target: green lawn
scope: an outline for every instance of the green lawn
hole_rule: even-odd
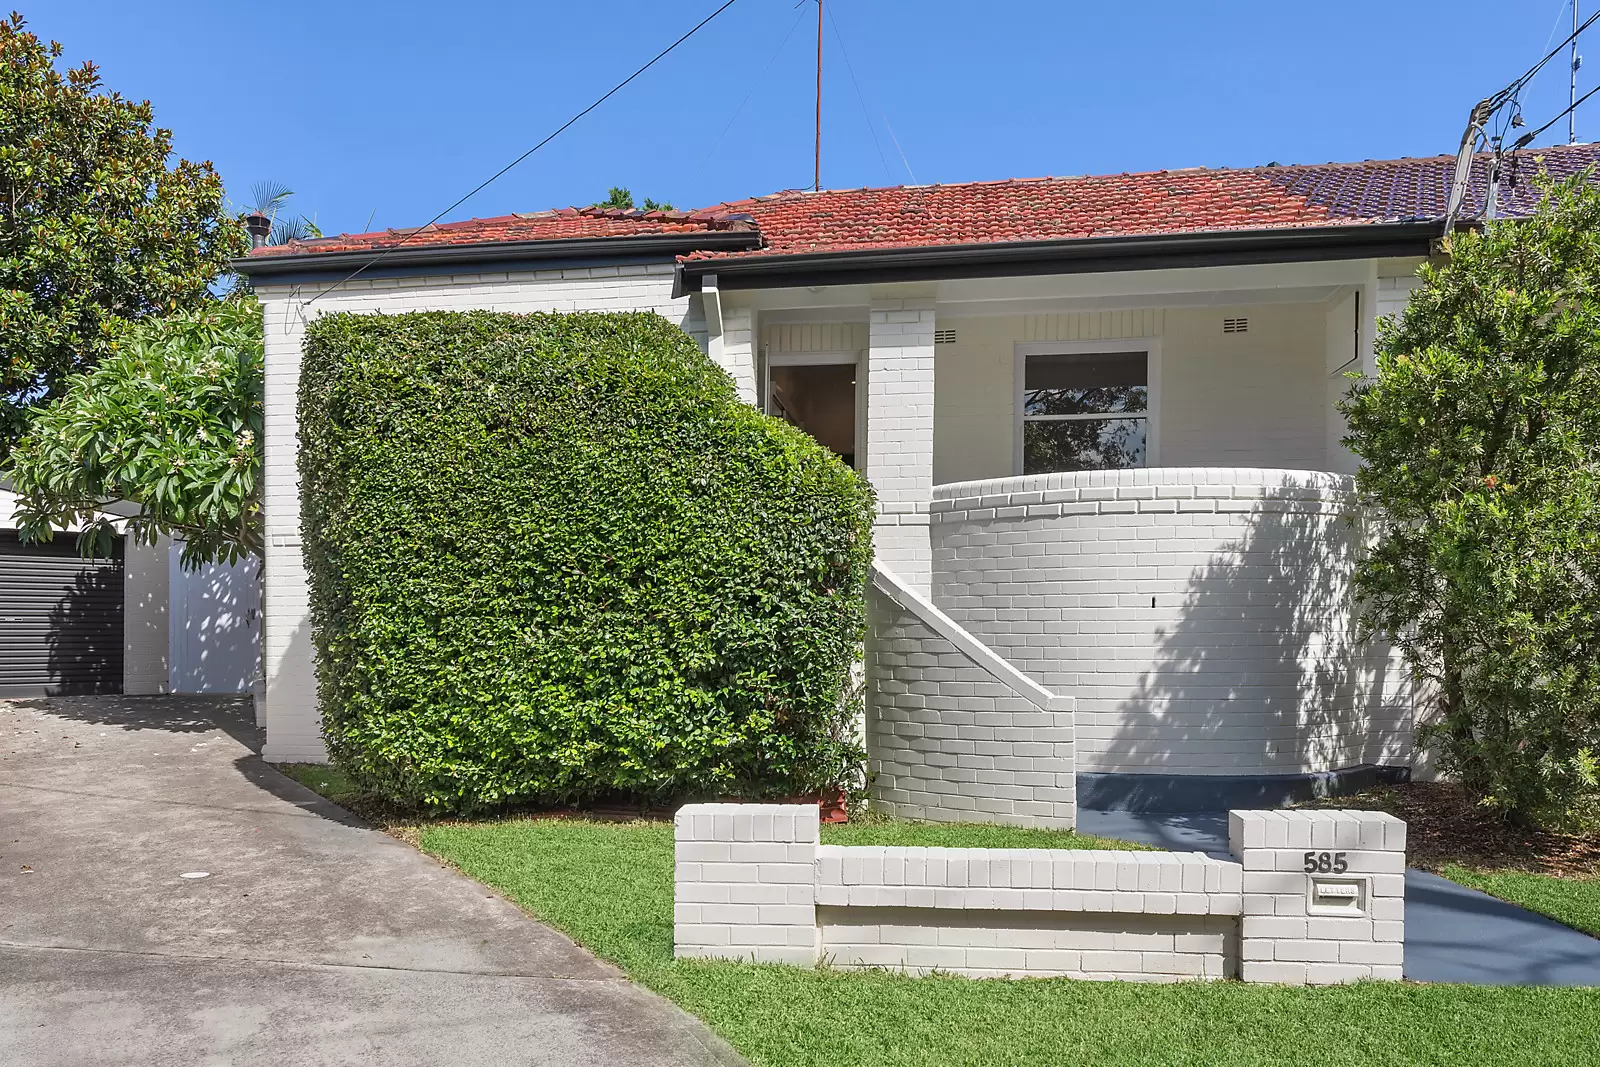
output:
[[[1567,925],[1600,937],[1600,877],[1574,878],[1522,872],[1472,869],[1458,864],[1441,866],[1440,873],[1450,880],[1547,916]]]
[[[832,845],[976,848],[1079,848],[1129,850],[1153,850],[1148,846],[1069,831],[985,824],[937,824],[888,819],[870,814],[845,824],[822,824],[821,843]]]
[[[1227,983],[1162,986],[1053,980],[1003,981],[805,969],[672,959],[672,828],[662,823],[616,824],[564,819],[424,826],[420,836],[423,849],[460,867],[704,1019],[757,1065],[798,1067],[1107,1064],[1329,1065],[1424,1064],[1570,1064],[1591,1062],[1600,1043],[1600,990],[1510,989],[1371,983],[1331,989],[1295,989]],[[980,828],[945,828],[871,823],[824,829],[829,842],[1091,844],[1093,838]]]

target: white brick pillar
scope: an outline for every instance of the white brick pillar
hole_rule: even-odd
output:
[[[754,312],[747,308],[727,308],[722,311],[721,333],[709,333],[708,355],[733,378],[740,399],[750,405],[760,405],[757,386]]]
[[[878,520],[874,530],[877,559],[924,597],[931,593],[931,558],[929,518],[933,481],[935,303],[932,298],[873,301],[870,309],[867,372],[867,417],[865,474],[877,492]]]
[[[815,858],[819,844],[819,809],[817,805],[693,804],[680,808],[675,817],[674,950],[677,957],[727,958],[809,965],[816,962]]]
[[[1230,811],[1228,845],[1243,867],[1243,898],[1240,934],[1240,978],[1247,982],[1272,982],[1297,985],[1342,983],[1366,978],[1400,980],[1403,966],[1404,916],[1405,822],[1385,812],[1347,810]]]
[[[262,288],[266,354],[263,487],[265,548],[263,565],[262,646],[266,680],[265,707],[257,713],[266,730],[263,758],[272,762],[325,762],[328,756],[322,739],[310,628],[310,601],[302,555],[298,468],[297,393],[307,312],[301,295]]]

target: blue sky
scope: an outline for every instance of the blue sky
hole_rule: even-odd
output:
[[[823,185],[834,187],[1071,174],[1453,153],[1471,104],[1514,78],[1569,31],[1571,14],[1555,0],[1343,0],[1339,5],[1227,0],[1121,3],[1014,0],[827,0],[834,19],[825,36]],[[330,232],[420,224],[535,142],[716,7],[719,0],[612,0],[601,5],[483,0],[243,4],[228,0],[51,0],[25,8],[34,32],[62,41],[68,62],[96,61],[108,87],[151,102],[184,157],[212,160],[240,201],[254,181],[271,178],[297,190],[295,205]],[[816,8],[789,0],[741,0],[656,68],[449,217],[462,218],[594,202],[614,183],[685,208],[811,184]],[[1555,60],[1532,86],[1523,110],[1534,127],[1566,106],[1566,63]],[[1600,98],[1579,113],[1579,139],[1600,139]],[[1600,26],[1588,34],[1596,63],[1580,75],[1580,93],[1600,76]],[[1564,120],[1539,143],[1565,142]]]

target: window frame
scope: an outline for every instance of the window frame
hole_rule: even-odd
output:
[[[1014,386],[1013,397],[1013,472],[1019,476],[1024,475],[1024,426],[1029,421],[1080,421],[1143,418],[1146,425],[1146,450],[1144,467],[1131,469],[1146,469],[1160,465],[1160,423],[1161,373],[1160,344],[1158,338],[1123,338],[1088,341],[1044,341],[1015,343],[1013,355]],[[1093,413],[1059,416],[1027,416],[1024,403],[1027,360],[1030,356],[1089,354],[1094,353],[1142,353],[1146,356],[1147,410],[1142,414]]]

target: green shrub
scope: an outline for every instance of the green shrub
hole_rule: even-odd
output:
[[[366,786],[395,800],[466,811],[515,800],[572,801],[617,791],[644,796],[794,794],[853,780],[863,757],[853,737],[849,676],[862,636],[873,499],[866,482],[808,436],[738,401],[731,382],[680,330],[654,314],[425,313],[394,316],[329,315],[308,328],[300,389],[302,521],[325,736],[334,759]]]
[[[1358,382],[1343,406],[1351,431],[1345,442],[1363,461],[1356,484],[1377,535],[1355,576],[1365,621],[1400,647],[1436,704],[1418,739],[1435,751],[1440,769],[1489,807],[1518,821],[1560,826],[1592,822],[1600,812],[1600,404],[1600,294],[1600,193],[1587,170],[1560,184],[1536,177],[1544,201],[1529,219],[1490,221],[1481,232],[1454,233],[1443,239],[1448,261],[1423,267],[1405,314],[1379,328],[1376,380]]]

